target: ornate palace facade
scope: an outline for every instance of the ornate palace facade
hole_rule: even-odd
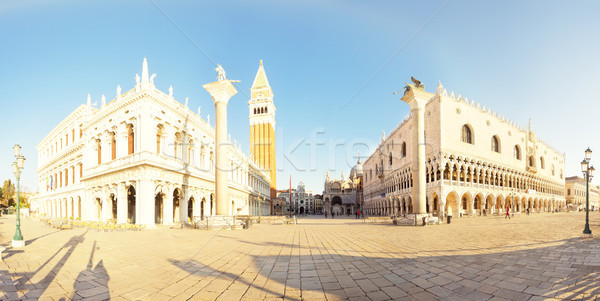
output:
[[[343,172],[339,181],[336,177],[331,181],[327,171],[322,197],[323,207],[323,211],[329,214],[334,213],[337,215],[354,215],[357,211],[361,209],[363,197],[363,168],[360,158],[357,163],[352,169],[348,178],[345,178]]]
[[[414,213],[418,204],[414,201],[413,186],[422,181],[426,198],[425,207],[427,214],[440,216],[444,213],[455,216],[480,214],[484,208],[490,213],[502,211],[508,206],[516,211],[525,212],[527,207],[532,212],[549,212],[555,209],[562,210],[565,206],[564,155],[537,138],[530,126],[526,129],[471,101],[450,94],[439,84],[435,93],[426,92],[420,81],[414,80],[415,85],[408,85],[403,100],[410,103],[414,110],[389,135],[382,137],[376,150],[364,163],[365,185],[364,192],[366,213],[373,215],[388,215]],[[424,117],[424,179],[413,179],[416,143],[415,113]],[[415,97],[423,101],[416,111]]]
[[[40,213],[55,217],[70,217],[96,221],[114,220],[120,223],[132,223],[149,225],[177,223],[215,214],[215,129],[210,125],[209,117],[205,120],[187,107],[187,99],[184,105],[175,100],[171,86],[167,95],[154,86],[154,75],[149,76],[147,63],[144,59],[141,79],[137,74],[134,89],[122,93],[119,86],[115,98],[107,103],[103,95],[100,107],[92,106],[89,95],[87,104],[80,106],[47,135],[37,146],[38,158],[39,196],[32,204]],[[230,215],[247,214],[270,214],[270,175],[241,151],[239,147],[230,141],[226,153],[229,162],[227,207]]]

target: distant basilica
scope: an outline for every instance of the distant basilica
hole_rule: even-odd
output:
[[[330,181],[329,172],[327,172],[324,186],[323,199],[324,211],[329,214],[333,213],[336,215],[344,214],[349,215],[354,214],[361,208],[363,201],[363,168],[360,159],[358,159],[357,164],[352,169],[348,178],[345,178],[343,172],[339,181],[336,177]]]

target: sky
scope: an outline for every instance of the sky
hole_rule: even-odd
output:
[[[248,155],[249,143],[248,101],[250,88],[261,58],[275,96],[278,189],[287,189],[290,176],[294,187],[301,181],[315,193],[322,193],[326,170],[333,176],[347,175],[361,153],[363,160],[373,151],[383,132],[389,133],[410,111],[394,92],[401,90],[413,75],[432,92],[440,81],[446,89],[474,101],[525,127],[531,117],[536,136],[566,155],[566,176],[581,175],[580,164],[587,146],[593,149],[592,164],[600,159],[599,123],[600,101],[597,90],[600,79],[600,20],[597,16],[600,6],[598,1],[463,1],[214,1],[39,1],[5,1],[0,4],[0,125],[3,130],[0,142],[0,180],[12,179],[13,145],[19,143],[27,159],[21,180],[24,191],[36,191],[37,145],[57,124],[86,100],[89,92],[93,102],[100,102],[101,94],[113,100],[118,84],[126,91],[135,86],[135,73],[141,73],[143,57],[148,59],[150,73],[156,73],[155,85],[165,93],[173,85],[175,99],[183,103],[189,96],[189,106],[195,111],[201,105],[203,119],[209,114],[214,125],[214,108],[210,95],[200,86],[215,80],[215,64],[223,65],[229,78],[242,81],[237,85],[239,93],[228,102],[228,131]]]

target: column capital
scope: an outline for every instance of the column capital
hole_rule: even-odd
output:
[[[425,89],[418,88],[411,84],[407,84],[408,89],[405,93],[401,100],[408,104],[412,109],[423,109],[428,101],[435,95],[424,90]]]
[[[227,79],[221,80],[203,85],[203,87],[209,92],[213,99],[215,105],[219,102],[225,102],[226,104],[233,95],[237,94],[237,90],[232,83],[238,81],[233,81]]]

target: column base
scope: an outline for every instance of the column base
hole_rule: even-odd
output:
[[[12,243],[12,247],[15,248],[21,248],[25,246],[25,241],[23,240],[13,240]]]
[[[196,228],[207,230],[237,230],[244,229],[244,223],[241,219],[237,219],[236,216],[220,215],[214,215],[212,216],[207,216],[200,222],[195,225]]]
[[[582,234],[581,238],[593,238],[593,234],[591,233],[587,234],[583,233],[585,234]]]

